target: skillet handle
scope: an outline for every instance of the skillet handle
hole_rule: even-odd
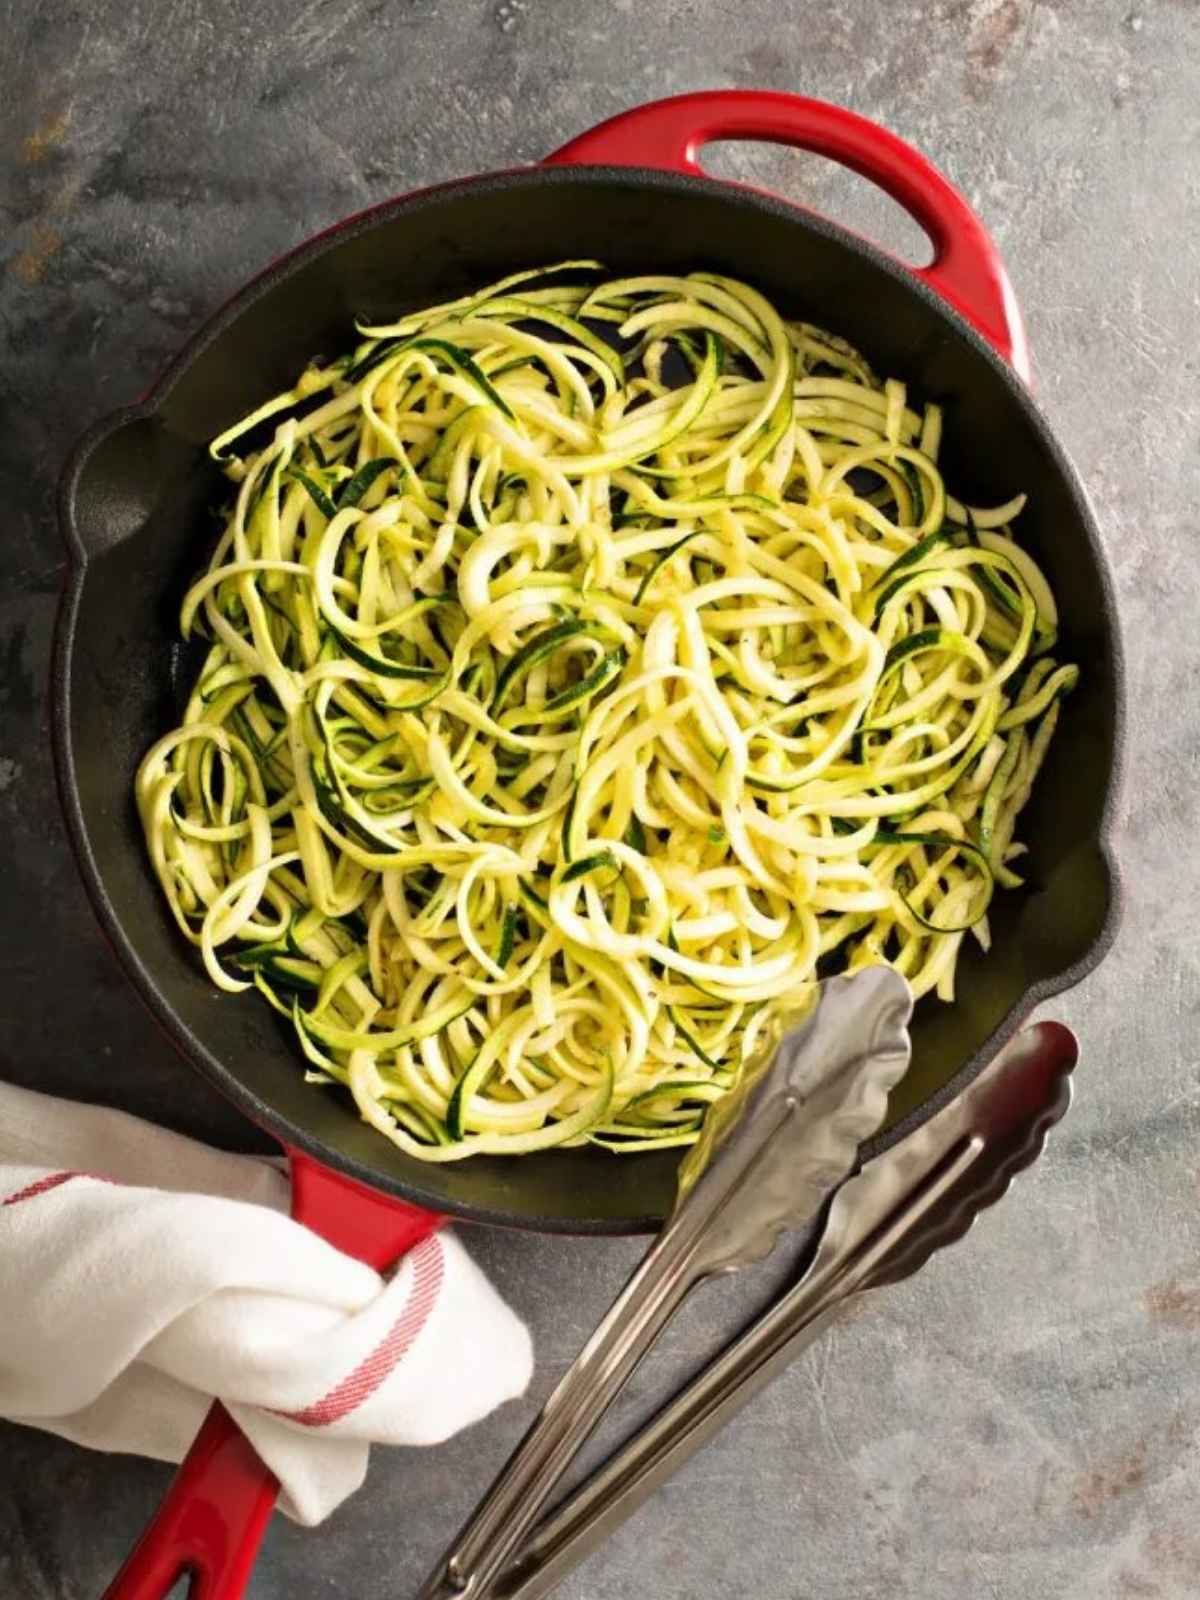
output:
[[[184,1573],[192,1578],[187,1600],[242,1600],[279,1491],[279,1483],[218,1399],[214,1403],[152,1520],[101,1600],[163,1600]],[[390,1198],[327,1169],[298,1151],[289,1150],[292,1186],[292,1215],[338,1248],[381,1270],[442,1225],[443,1217]]]
[[[903,206],[930,238],[935,256],[929,268],[909,269],[971,323],[1015,369],[1023,381],[1030,382],[1029,354],[1021,315],[998,249],[964,196],[916,149],[885,128],[842,107],[806,97],[776,91],[722,90],[688,94],[652,102],[615,116],[557,149],[544,163],[652,167],[703,176],[698,154],[713,140],[761,140],[813,151],[864,175]]]

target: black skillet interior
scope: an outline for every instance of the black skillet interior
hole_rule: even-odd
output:
[[[781,202],[706,180],[610,169],[547,169],[472,180],[394,202],[310,243],[254,282],[198,335],[143,406],[99,427],[81,443],[63,481],[62,513],[77,565],[59,629],[56,730],[68,819],[101,921],[142,993],[187,1056],[256,1121],[290,1144],[380,1188],[431,1207],[494,1222],[561,1231],[624,1232],[654,1226],[672,1199],[676,1155],[617,1158],[596,1148],[435,1166],[414,1163],[363,1125],[340,1093],[305,1086],[295,1044],[257,995],[220,995],[171,923],[146,862],[130,790],[141,753],[173,722],[178,602],[188,579],[206,559],[214,526],[208,509],[227,489],[204,453],[209,438],[294,378],[310,356],[346,348],[354,315],[383,316],[448,298],[521,266],[594,255],[618,271],[713,269],[750,279],[787,312],[836,330],[864,350],[877,370],[902,376],[917,394],[946,406],[945,474],[959,496],[984,504],[1029,492],[1023,528],[1060,601],[1065,653],[1084,668],[1021,830],[1030,847],[1030,889],[996,897],[991,955],[965,944],[956,1004],[922,1003],[914,1024],[914,1068],[895,1097],[890,1136],[931,1110],[986,1061],[1033,1003],[1077,980],[1108,947],[1117,898],[1105,830],[1120,749],[1121,678],[1115,609],[1090,513],[1072,472],[1018,379],[920,283],[860,241]]]

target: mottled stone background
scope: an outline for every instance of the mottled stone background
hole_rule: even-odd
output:
[[[966,190],[997,234],[1028,316],[1042,402],[1093,492],[1120,585],[1132,672],[1132,773],[1121,823],[1130,905],[1116,952],[1096,976],[1057,1007],[1085,1044],[1077,1106],[1044,1164],[954,1252],[856,1316],[804,1359],[563,1590],[573,1600],[800,1600],[1190,1600],[1200,1592],[1200,1169],[1197,1052],[1197,616],[1200,611],[1200,10],[1194,0],[831,0],[826,5],[740,0],[485,0],[0,0],[0,837],[2,844],[0,1071],[31,1085],[116,1102],[190,1132],[237,1144],[246,1130],[172,1054],[142,1013],[95,932],[59,827],[45,729],[44,679],[62,567],[52,493],[65,448],[87,421],[140,392],[169,353],[247,275],[318,227],[410,186],[537,158],[580,129],[642,99],[704,86],[770,86],[830,97],[886,122],[926,150]],[[534,1326],[539,1360],[535,1394],[467,1437],[437,1451],[377,1453],[367,1488],[320,1531],[273,1525],[252,1596],[401,1600],[472,1502],[632,1264],[639,1246],[478,1235],[473,1248]],[[159,1465],[93,1454],[0,1424],[0,1594],[7,1600],[87,1600],[98,1593],[168,1478]],[[714,169],[771,183],[905,250],[914,230],[863,185],[806,156],[742,147],[712,153]],[[707,1290],[637,1382],[622,1421],[737,1320],[760,1285]]]

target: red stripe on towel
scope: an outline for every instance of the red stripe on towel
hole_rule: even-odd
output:
[[[11,1206],[52,1190],[73,1179],[87,1175],[76,1171],[62,1171],[49,1174],[4,1198],[0,1204],[0,1208]]]
[[[306,1426],[319,1427],[334,1423],[365,1402],[390,1376],[422,1330],[436,1301],[444,1280],[444,1257],[440,1240],[431,1235],[414,1250],[411,1257],[414,1271],[413,1288],[403,1310],[380,1344],[345,1378],[314,1404],[295,1411],[275,1411],[277,1415]]]

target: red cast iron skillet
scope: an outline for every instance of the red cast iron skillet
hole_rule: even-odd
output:
[[[295,1215],[344,1249],[382,1268],[448,1215],[551,1232],[618,1233],[654,1229],[673,1198],[674,1152],[622,1160],[591,1148],[443,1166],[417,1164],[364,1126],[346,1099],[305,1086],[293,1042],[256,996],[219,996],[172,925],[146,861],[130,793],[139,756],[173,719],[186,663],[176,642],[179,600],[209,541],[206,511],[224,488],[205,451],[210,437],[289,382],[310,356],[344,347],[355,314],[378,320],[459,294],[523,265],[597,256],[618,272],[712,269],[750,280],[787,311],[835,330],[945,409],[944,473],[960,495],[986,505],[1028,491],[1022,528],[1060,600],[1064,655],[1083,667],[1021,831],[1030,844],[1027,890],[996,898],[990,956],[964,946],[957,1003],[920,1006],[913,1026],[914,1067],[896,1097],[886,1144],[955,1095],[1038,1003],[1076,981],[1104,955],[1114,932],[1118,886],[1107,834],[1122,746],[1122,662],[1112,590],[1091,512],[1073,470],[1029,396],[1027,352],[1020,315],[995,247],[965,200],[914,148],[842,108],[780,93],[725,91],[676,97],[623,114],[573,141],[537,168],[500,172],[420,191],[362,213],[301,246],[247,286],[184,349],[143,402],[104,421],[80,442],[63,478],[60,512],[73,563],[57,636],[55,733],[64,805],[84,877],[104,929],[141,994],[188,1060],[290,1152]],[[108,1592],[111,1600],[158,1600],[184,1568],[196,1571],[198,1600],[240,1597],[278,1487],[219,1405],[214,1407],[155,1522]],[[768,194],[705,177],[696,155],[712,139],[763,139],[818,152],[870,178],[914,216],[934,245],[933,265],[915,272],[841,228]]]

